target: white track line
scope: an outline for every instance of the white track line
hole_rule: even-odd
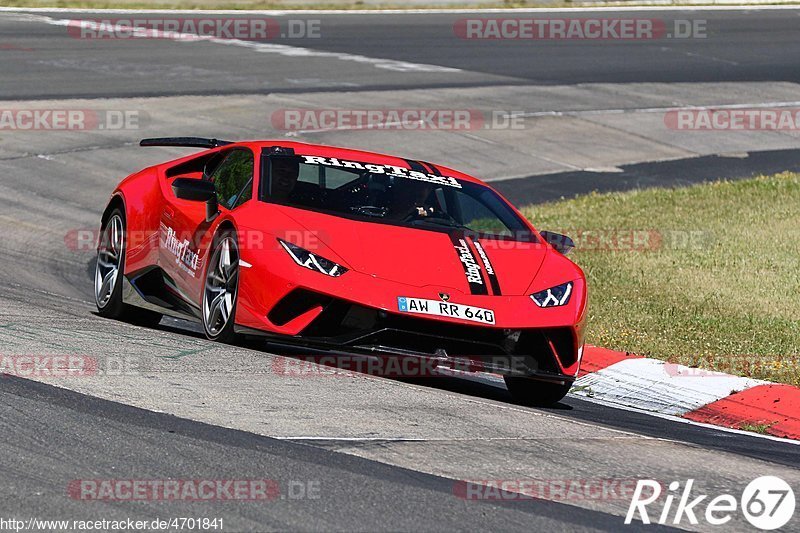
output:
[[[515,112],[499,115],[500,118],[531,118],[554,117],[572,117],[642,113],[646,114],[665,113],[675,111],[706,111],[747,109],[800,108],[800,101],[780,101],[772,102],[741,104],[694,105],[641,108],[622,108],[555,111]],[[324,128],[293,130],[284,135],[288,137],[295,137],[299,135],[337,131],[358,131],[406,126],[414,124],[425,124],[420,120],[408,121],[381,122],[360,126],[336,126]],[[513,177],[501,179],[503,180],[514,178]]]
[[[207,42],[230,46],[236,46],[250,49],[256,52],[274,54],[295,58],[326,58],[369,65],[381,69],[399,72],[456,73],[462,70],[456,68],[371,57],[353,54],[323,51],[280,44],[258,42],[235,39],[225,39],[186,33],[172,33],[167,36],[162,32],[160,38],[180,43],[190,43]],[[62,19],[41,15],[29,15],[25,20],[65,27],[82,23],[88,25],[92,28],[105,31],[124,30],[129,31],[138,30],[134,26],[126,25],[98,23],[94,21],[83,21],[71,19]],[[140,33],[146,34],[147,30],[139,30]]]
[[[277,440],[310,441],[355,442],[381,442],[388,441],[401,443],[402,442],[450,442],[499,441],[529,441],[536,440],[538,441],[551,439],[556,437],[541,436],[497,437],[455,437],[451,438],[443,437],[433,437],[429,438],[421,437],[347,437],[313,436],[302,435],[300,436],[273,436],[269,437]],[[616,440],[625,440],[654,439],[654,437],[643,436],[633,433],[612,437]]]
[[[102,9],[80,8],[48,8],[0,7],[0,12],[89,13],[101,14],[150,13],[184,14],[257,15],[283,16],[298,15],[375,15],[398,14],[420,15],[437,14],[496,14],[519,13],[583,13],[606,12],[667,11],[735,11],[800,10],[800,3],[777,5],[755,3],[751,0],[732,1],[727,5],[687,5],[595,6],[551,8],[491,8],[487,9],[473,8],[449,9],[436,8],[432,9],[412,9],[338,10],[334,9],[318,10],[309,9],[287,10],[208,10],[164,9]],[[768,3],[774,0],[763,0]]]
[[[506,114],[506,118],[556,117],[563,116],[585,116],[611,114],[642,113],[664,113],[672,111],[703,111],[749,109],[761,109],[784,108],[800,107],[800,101],[777,101],[770,102],[735,104],[717,104],[638,108],[621,108],[563,111],[522,112]]]

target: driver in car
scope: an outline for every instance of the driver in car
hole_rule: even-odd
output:
[[[430,205],[428,201],[433,191],[433,185],[419,182],[399,182],[394,184],[392,188],[393,198],[387,216],[390,218],[401,221],[409,221],[430,216],[435,212],[435,208]]]

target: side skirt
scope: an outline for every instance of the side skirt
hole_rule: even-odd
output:
[[[196,321],[202,317],[200,307],[190,301],[188,297],[176,288],[174,283],[160,267],[153,266],[137,272],[124,276],[122,290],[123,302],[127,304],[178,318],[188,319]]]

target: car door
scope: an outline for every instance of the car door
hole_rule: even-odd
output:
[[[180,295],[190,302],[199,305],[203,286],[203,275],[213,234],[212,229],[216,226],[215,221],[210,222],[206,221],[206,205],[202,202],[194,202],[177,199],[173,195],[165,205],[164,223],[161,229],[166,232],[162,249],[163,268],[173,282]],[[248,148],[234,148],[220,152],[208,162],[201,178],[213,182],[217,192],[217,199],[220,212],[224,214],[236,208],[252,198],[254,163],[253,153]]]

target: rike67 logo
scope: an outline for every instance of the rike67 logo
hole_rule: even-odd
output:
[[[721,494],[707,501],[709,494],[693,494],[694,480],[689,478],[681,490],[681,482],[675,481],[669,484],[666,497],[662,498],[662,485],[656,480],[639,480],[625,519],[625,524],[631,524],[637,514],[643,524],[657,523],[663,525],[669,524],[678,525],[685,524],[684,520],[692,525],[698,525],[703,518],[708,525],[719,526],[727,524],[740,512],[751,525],[760,530],[775,530],[784,526],[790,521],[794,513],[796,502],[793,490],[784,480],[775,476],[762,476],[749,483],[742,493],[739,499],[730,494]],[[664,504],[659,511],[662,499]]]

